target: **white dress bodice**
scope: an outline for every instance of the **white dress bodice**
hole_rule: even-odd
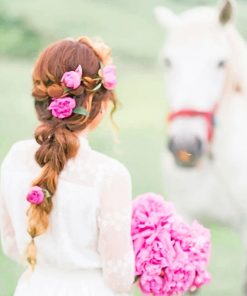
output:
[[[37,247],[37,266],[51,266],[62,269],[89,269],[102,268],[104,277],[108,285],[116,292],[129,292],[134,279],[134,255],[130,232],[131,226],[131,180],[128,171],[120,162],[92,149],[89,145],[86,137],[80,136],[80,148],[75,158],[68,161],[59,178],[57,190],[53,198],[53,209],[49,218],[49,226],[47,231],[35,239]],[[26,249],[31,237],[27,234],[27,218],[26,214],[29,204],[26,200],[26,196],[31,186],[32,180],[39,175],[41,169],[34,159],[34,155],[38,148],[38,144],[33,140],[26,140],[14,144],[5,158],[1,166],[0,225],[1,240],[4,253],[18,262],[26,264]]]

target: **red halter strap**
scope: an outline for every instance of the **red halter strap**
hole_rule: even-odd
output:
[[[203,111],[199,111],[191,109],[183,109],[175,112],[171,112],[168,116],[168,121],[170,122],[174,120],[179,117],[203,117],[205,120],[207,124],[207,128],[208,134],[207,133],[208,141],[210,142],[212,141],[214,128],[214,116],[215,110],[211,112]]]
[[[224,86],[219,100],[212,109],[211,111],[200,111],[192,109],[182,109],[174,112],[170,112],[168,115],[168,122],[172,122],[174,120],[179,117],[200,117],[204,118],[207,124],[207,130],[208,134],[207,135],[209,144],[212,141],[213,137],[214,130],[215,124],[215,115],[223,98],[227,88],[228,82],[230,80],[230,76],[229,67],[227,69]]]

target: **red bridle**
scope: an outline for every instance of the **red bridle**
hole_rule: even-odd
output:
[[[204,118],[207,124],[207,136],[209,143],[212,141],[214,129],[214,122],[216,107],[215,107],[213,111],[201,111],[190,109],[183,109],[178,111],[172,112],[168,115],[168,121],[170,122],[174,120],[179,117],[200,117]]]
[[[229,79],[230,81],[230,76],[229,67],[227,67],[226,77],[225,80],[221,95],[219,100],[212,109],[211,111],[202,111],[191,109],[182,109],[177,111],[171,112],[168,115],[168,122],[172,122],[174,120],[179,117],[200,117],[204,118],[207,124],[207,139],[210,144],[213,138],[215,123],[215,119],[216,113],[221,102],[227,89],[228,83]]]

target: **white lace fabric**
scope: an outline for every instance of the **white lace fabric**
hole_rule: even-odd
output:
[[[130,292],[134,279],[134,255],[130,232],[131,226],[131,180],[127,169],[118,161],[91,149],[85,137],[80,137],[80,148],[76,157],[68,162],[60,176],[56,193],[53,197],[54,207],[49,219],[49,228],[44,234],[36,238],[38,253],[37,259],[39,266],[51,266],[65,270],[86,269],[102,269],[105,282],[114,292],[123,295]],[[27,233],[27,224],[26,211],[29,205],[25,198],[33,179],[40,174],[40,168],[36,163],[33,156],[39,146],[33,139],[16,143],[11,149],[3,161],[1,169],[0,198],[0,230],[2,247],[5,254],[15,260],[26,264],[25,257],[25,251],[30,238]]]

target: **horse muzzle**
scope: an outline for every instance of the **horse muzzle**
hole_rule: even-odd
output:
[[[192,137],[184,137],[180,136],[182,137],[173,137],[169,139],[168,143],[168,147],[171,152],[173,155],[177,165],[183,167],[195,167],[198,163],[200,159],[203,155],[204,150],[203,145],[204,147],[202,140],[198,137],[196,136]]]

